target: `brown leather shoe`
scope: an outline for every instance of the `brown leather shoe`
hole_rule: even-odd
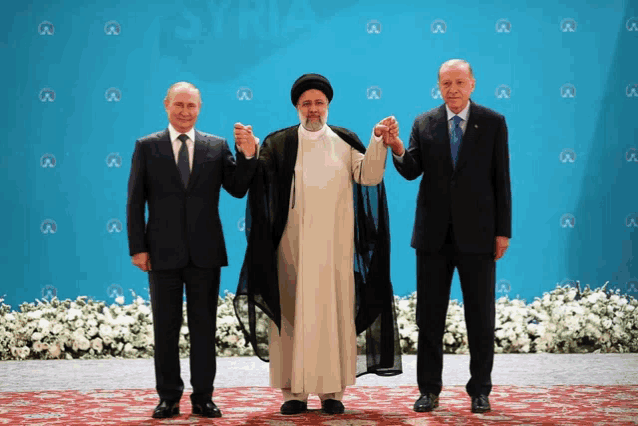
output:
[[[179,415],[179,401],[164,400],[160,400],[160,404],[156,407],[152,415],[152,418],[162,419],[166,418],[170,418]]]
[[[419,396],[421,397],[415,402],[413,409],[416,412],[429,412],[438,407],[439,403],[439,396],[431,393],[427,394]]]

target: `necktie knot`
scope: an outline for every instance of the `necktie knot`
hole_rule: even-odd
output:
[[[178,137],[178,139],[182,142],[186,142],[187,139],[188,141],[188,136],[185,134],[180,134]]]
[[[459,127],[461,122],[464,120],[460,117],[461,116],[455,115],[452,119],[455,126],[455,127]]]

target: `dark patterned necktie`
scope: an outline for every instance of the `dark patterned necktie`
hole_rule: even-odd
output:
[[[189,180],[190,172],[190,168],[188,152],[186,141],[189,137],[185,134],[182,134],[177,137],[182,143],[182,144],[178,152],[178,167],[184,187],[187,188]]]
[[[460,124],[463,119],[457,115],[455,115],[452,120],[453,122],[453,126],[451,134],[451,150],[453,162],[454,166],[456,166],[457,157],[463,134]]]

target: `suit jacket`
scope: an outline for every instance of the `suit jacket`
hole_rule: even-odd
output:
[[[463,253],[494,253],[495,236],[511,237],[511,197],[507,127],[503,116],[494,111],[471,102],[468,121],[458,154],[456,168],[452,162],[449,130],[445,105],[439,107],[422,114],[416,118],[411,132],[409,146],[401,162],[392,157],[398,172],[409,181],[423,175],[419,187],[414,227],[411,246],[429,252],[438,252],[444,243],[449,225],[452,224],[459,251]]]
[[[128,186],[127,223],[130,255],[149,251],[152,268],[156,270],[174,269],[186,266],[190,259],[197,267],[208,268],[226,266],[228,262],[218,207],[221,186],[234,197],[240,198],[245,195],[257,165],[256,157],[248,160],[238,151],[236,162],[225,139],[197,131],[195,135],[193,163],[188,187],[184,188],[176,163],[169,135],[168,129],[136,140]],[[145,204],[148,204],[148,222],[145,224]]]

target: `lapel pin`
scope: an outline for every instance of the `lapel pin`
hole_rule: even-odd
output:
[[[477,130],[478,126],[476,123],[474,126]]]

